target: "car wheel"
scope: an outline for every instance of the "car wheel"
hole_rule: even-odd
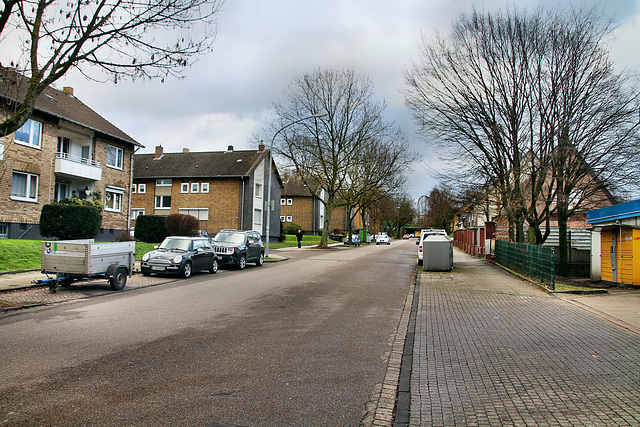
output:
[[[243,270],[245,269],[246,265],[246,257],[245,255],[241,255],[240,257],[237,265],[238,269]]]
[[[192,267],[191,262],[186,262],[183,267],[181,274],[183,278],[188,278],[191,276],[192,272]]]
[[[126,284],[127,278],[127,270],[123,267],[117,267],[114,272],[110,280],[110,285],[113,290],[122,290]]]
[[[214,274],[217,273],[218,269],[218,262],[216,258],[215,257],[212,261],[211,268],[210,266],[209,272]]]
[[[262,253],[260,253],[260,255],[257,261],[256,262],[256,266],[260,267],[263,266],[264,262],[264,254]]]

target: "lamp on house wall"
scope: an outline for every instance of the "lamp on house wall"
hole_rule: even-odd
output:
[[[271,209],[272,200],[271,195],[271,187],[273,163],[272,149],[276,136],[285,129],[293,125],[312,118],[319,118],[328,115],[328,112],[323,112],[304,117],[292,122],[280,128],[273,136],[269,146],[268,179],[267,202],[266,235],[265,256],[268,257],[269,255],[270,231]]]

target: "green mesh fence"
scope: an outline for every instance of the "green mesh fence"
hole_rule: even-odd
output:
[[[555,291],[555,250],[554,248],[497,240],[495,246],[495,252],[496,262],[500,265],[527,277],[537,280],[550,285],[551,289]]]

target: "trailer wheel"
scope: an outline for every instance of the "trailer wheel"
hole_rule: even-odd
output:
[[[127,270],[123,267],[117,267],[114,272],[111,278],[109,279],[112,290],[122,290],[126,284],[127,278]]]

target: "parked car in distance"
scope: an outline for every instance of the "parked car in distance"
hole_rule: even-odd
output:
[[[351,243],[355,246],[360,246],[361,244],[361,240],[359,236],[360,235],[354,234],[351,237]],[[348,236],[344,238],[344,244],[348,244],[349,242]]]
[[[405,234],[401,237],[406,240],[406,239],[410,239],[411,237],[411,235],[409,234]]]
[[[390,243],[390,238],[386,232],[382,232],[377,235],[376,236],[376,245],[381,244],[385,244],[389,245]]]
[[[447,237],[449,236],[444,229],[421,229],[419,240],[415,243],[418,247],[417,261],[419,266],[422,266],[424,261],[424,250],[423,252],[424,241],[427,236],[434,235],[443,235]]]
[[[188,279],[194,271],[207,270],[212,273],[216,273],[218,269],[218,259],[208,238],[200,237],[169,236],[165,238],[161,244],[153,251],[145,253],[142,257],[140,266],[142,274],[147,276],[153,273],[178,275]]]
[[[248,262],[255,262],[256,266],[262,266],[264,262],[264,246],[262,242],[260,233],[256,231],[245,231],[229,229],[219,231],[212,240],[212,244],[221,264],[225,264],[232,265],[241,270],[243,270]]]
[[[209,239],[210,237],[207,231],[203,230],[197,230],[196,235],[198,237],[203,237]]]

